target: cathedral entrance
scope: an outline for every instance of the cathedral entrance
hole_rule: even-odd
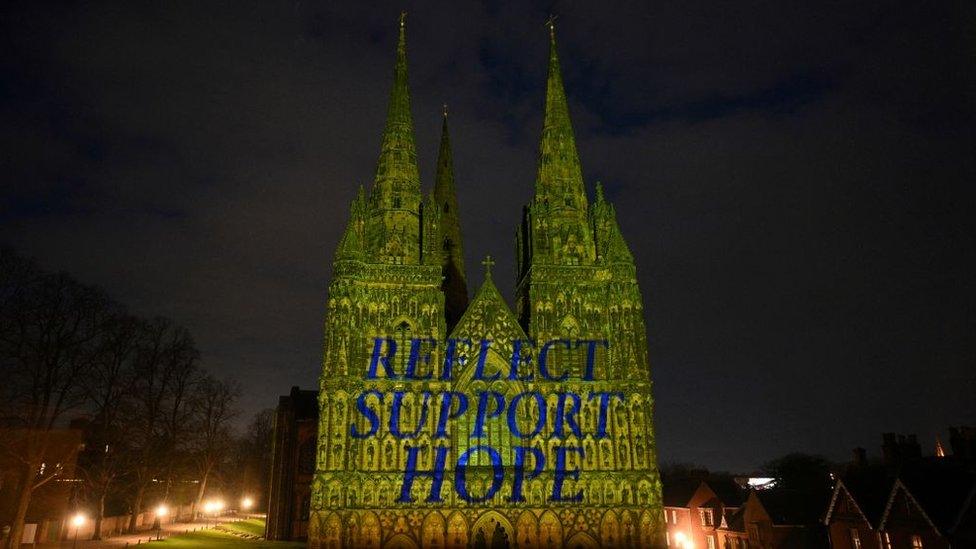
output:
[[[510,522],[497,512],[490,512],[481,516],[475,523],[472,529],[472,538],[469,546],[473,549],[509,549],[515,547],[515,532]]]

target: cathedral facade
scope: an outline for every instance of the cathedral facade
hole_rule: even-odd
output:
[[[584,185],[551,25],[545,114],[534,193],[516,230],[517,280],[514,312],[493,284],[488,259],[483,282],[469,301],[446,111],[433,192],[426,195],[421,191],[408,88],[404,21],[401,17],[390,104],[374,184],[353,200],[347,226],[336,251],[327,305],[316,470],[312,486],[308,541],[311,548],[476,547],[655,547],[663,545],[663,514],[652,417],[653,409],[643,309],[633,258],[598,183],[591,202]],[[427,376],[364,375],[381,342],[396,342],[386,373],[410,371],[412,341],[431,341]],[[441,499],[431,500],[434,475],[418,476],[404,499],[405,470],[434,471],[443,448],[447,455]],[[548,465],[513,491],[513,466],[518,454]],[[530,375],[544,341],[562,341],[561,352],[549,351],[546,363],[551,376]],[[479,429],[474,407],[485,393],[499,399],[495,411]],[[458,406],[434,404],[437,394],[467,394],[472,408],[464,415]],[[518,342],[539,343],[517,376],[512,361]],[[507,423],[501,411],[502,402],[516,402],[520,394],[533,394]],[[368,437],[354,436],[371,429],[361,402],[376,411],[378,428]],[[446,348],[450,341],[492,341],[491,346]],[[457,354],[451,375],[441,375],[452,357]],[[458,474],[464,479],[464,493],[454,489]],[[559,478],[553,463],[574,474]],[[569,350],[582,341],[596,342],[576,351]],[[577,418],[564,430],[566,417]],[[478,450],[490,445],[495,455]],[[369,391],[371,400],[356,400]]]

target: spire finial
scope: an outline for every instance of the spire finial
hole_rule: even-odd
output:
[[[443,117],[446,118],[447,118],[448,114],[448,107],[447,103],[444,103],[443,106]]]
[[[546,22],[546,26],[548,27],[550,33],[550,37],[551,41],[555,41],[555,22],[558,16],[551,13]]]
[[[407,11],[401,11],[400,17],[399,20],[399,25],[401,29],[405,27],[405,20],[407,15]]]
[[[485,259],[481,262],[485,269],[485,274],[486,278],[491,278],[491,269],[495,262],[491,256],[492,255],[486,255]]]

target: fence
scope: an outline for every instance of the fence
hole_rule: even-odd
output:
[[[60,519],[46,520],[33,525],[25,525],[23,543],[28,544],[44,542],[56,542],[62,540],[70,540],[76,537],[80,540],[91,539],[94,532],[95,524],[93,517],[87,517],[84,524],[77,528],[71,524],[71,516]],[[103,539],[126,533],[130,519],[130,515],[103,517],[101,529]],[[193,508],[191,504],[174,507],[170,507],[166,516],[160,520],[161,524],[168,524],[192,519]],[[136,530],[150,530],[156,518],[154,508],[136,515]]]

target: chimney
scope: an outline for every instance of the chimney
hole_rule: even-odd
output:
[[[915,434],[908,434],[901,449],[902,458],[906,460],[916,460],[921,458],[921,447]]]
[[[967,426],[961,426],[959,427],[949,427],[949,443],[953,456],[965,460],[971,460],[976,459],[976,428]]]
[[[898,444],[895,433],[883,433],[882,456],[883,462],[885,466],[892,466],[897,464],[899,460]]]
[[[860,447],[856,447],[853,450],[852,464],[851,462],[852,467],[856,468],[860,468],[866,466],[867,462],[866,453],[866,449]]]

